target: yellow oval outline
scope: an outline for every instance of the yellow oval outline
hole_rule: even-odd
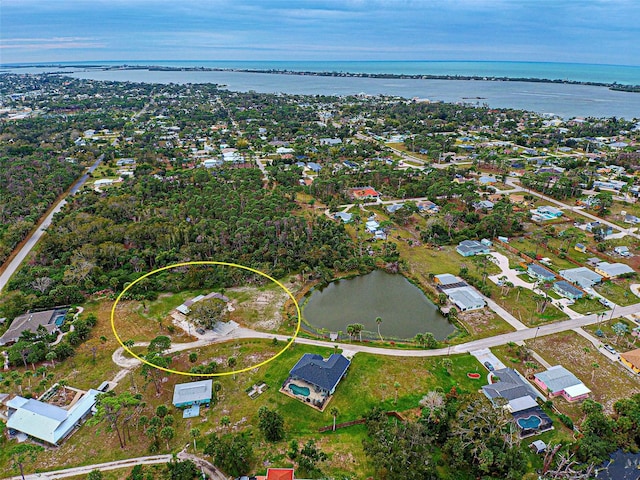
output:
[[[241,373],[258,368],[274,360],[281,355],[293,344],[299,333],[301,326],[301,311],[298,303],[291,291],[285,287],[282,283],[263,272],[243,265],[233,263],[213,261],[193,261],[174,264],[153,270],[140,277],[124,288],[124,289],[117,297],[112,307],[110,317],[111,327],[115,337],[119,344],[131,355],[140,361],[150,366],[167,372],[185,376],[204,377],[209,377],[226,376]],[[185,372],[161,367],[147,361],[133,352],[126,346],[120,338],[115,327],[114,319],[115,315],[115,310],[123,295],[131,288],[139,282],[150,276],[163,271],[179,267],[193,265],[220,265],[244,269],[260,275],[268,279],[276,284],[287,293],[295,305],[297,314],[297,323],[295,333],[281,351],[270,358],[255,365],[234,371],[206,374]]]

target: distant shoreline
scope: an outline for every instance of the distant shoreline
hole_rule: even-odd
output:
[[[485,81],[520,82],[579,85],[605,87],[610,90],[634,93],[640,93],[640,85],[632,85],[613,83],[529,77],[463,75],[431,74],[405,74],[383,73],[357,73],[329,71],[310,71],[278,69],[229,68],[215,67],[182,67],[147,65],[105,65],[101,64],[89,65],[48,65],[1,65],[1,69],[40,68],[50,68],[67,69],[72,68],[109,71],[118,70],[136,70],[159,71],[229,72],[283,75],[315,76],[320,77],[343,77],[385,79],[441,80]],[[48,72],[46,73],[58,74],[58,72]]]

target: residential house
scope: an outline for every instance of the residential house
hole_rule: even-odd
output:
[[[366,230],[370,233],[374,233],[379,230],[380,226],[378,222],[374,220],[368,220],[365,225]]]
[[[381,196],[376,190],[369,186],[364,187],[352,188],[349,192],[351,197],[355,199],[360,200],[372,199],[376,200]]]
[[[306,165],[309,169],[316,173],[318,173],[322,168],[323,167],[319,164],[314,162],[308,162]]]
[[[578,285],[583,289],[590,288],[601,282],[602,276],[585,267],[576,268],[559,271],[559,273],[562,277],[571,282]]]
[[[326,145],[331,146],[338,145],[342,144],[342,140],[339,138],[323,138],[319,139],[319,144],[322,145]]]
[[[614,278],[625,274],[634,273],[634,270],[626,264],[618,263],[601,262],[595,267],[595,271],[599,274],[608,279]]]
[[[501,406],[511,413],[520,431],[520,436],[526,436],[552,428],[552,421],[540,408],[536,400],[541,395],[516,371],[509,368],[497,369],[490,374],[492,380],[491,384],[483,386],[482,390],[484,394],[496,408]],[[529,422],[534,416],[541,420],[534,425]]]
[[[631,351],[620,354],[620,359],[622,363],[628,367],[635,373],[640,373],[640,349],[636,349]]]
[[[628,257],[632,256],[627,246],[618,246],[614,248],[614,252],[619,255],[624,257]]]
[[[457,306],[460,311],[469,311],[484,308],[486,303],[483,297],[472,287],[467,285],[455,288],[450,288],[445,291],[450,301]]]
[[[392,213],[394,213],[404,207],[404,204],[402,203],[398,204],[392,204],[387,206],[386,208],[387,212]]]
[[[7,428],[21,432],[29,436],[55,446],[59,445],[78,426],[90,415],[97,400],[97,395],[103,392],[93,389],[86,392],[70,407],[66,409],[34,399],[29,399],[17,396],[7,402],[8,412]]]
[[[454,286],[458,286],[461,284],[467,285],[464,281],[458,277],[454,275],[446,273],[447,274],[440,274],[434,276],[434,280],[438,287],[444,288]]]
[[[556,365],[543,372],[534,374],[534,382],[540,389],[551,397],[561,396],[570,402],[573,402],[587,398],[591,391],[572,373],[561,365]]]
[[[496,177],[483,175],[479,177],[478,182],[481,185],[493,185],[498,182],[496,178],[494,178]]]
[[[19,316],[14,319],[9,328],[0,338],[0,346],[5,345],[12,344],[18,341],[23,331],[28,331],[34,333],[38,331],[39,327],[44,327],[47,333],[49,334],[57,330],[64,320],[67,310],[66,308],[29,313]]]
[[[598,221],[587,223],[585,227],[586,231],[593,233],[599,231],[601,235],[606,236],[613,234],[613,228]]]
[[[626,214],[624,217],[624,222],[626,223],[635,224],[639,224],[640,222],[640,218],[636,216],[630,214]]]
[[[343,223],[349,223],[352,219],[352,214],[345,212],[338,212],[334,214],[334,218],[342,220]]]
[[[456,248],[457,252],[464,257],[475,256],[473,255],[487,254],[491,252],[490,248],[475,240],[463,240]]]
[[[473,203],[473,205],[476,210],[480,210],[484,209],[489,210],[493,209],[494,205],[494,203],[489,200],[482,200],[477,202]]]
[[[256,477],[256,480],[295,480],[294,469],[290,468],[267,468],[267,475],[262,477]]]
[[[560,295],[570,299],[575,300],[582,298],[584,296],[584,292],[570,283],[563,280],[554,283],[553,290]]]
[[[534,263],[528,264],[527,271],[528,275],[535,279],[545,282],[546,281],[551,281],[555,279],[555,273],[541,266]]]
[[[316,388],[321,393],[326,396],[333,395],[338,384],[345,375],[350,364],[350,360],[340,354],[332,354],[326,361],[321,355],[306,353],[302,357],[289,372],[289,377],[285,385],[292,381],[300,381],[308,384]]]
[[[586,246],[581,243],[577,243],[574,247],[575,250],[579,252],[584,253],[586,252]]]
[[[179,408],[184,407],[190,407],[196,405],[207,405],[211,402],[212,396],[212,379],[200,381],[176,384],[174,388],[173,400],[172,402],[174,406]]]
[[[419,211],[423,212],[423,211],[430,214],[438,213],[439,211],[439,206],[433,202],[426,200],[428,201],[423,201],[419,202],[416,204]]]

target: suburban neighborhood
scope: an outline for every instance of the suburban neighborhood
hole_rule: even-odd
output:
[[[523,111],[382,96],[313,96],[235,92],[210,84],[162,84],[92,81],[61,75],[4,74],[0,122],[0,164],[12,180],[0,191],[8,200],[1,213],[8,227],[0,230],[0,361],[1,470],[7,478],[87,467],[86,478],[161,478],[161,469],[188,469],[192,476],[251,479],[337,478],[588,478],[616,452],[636,452],[640,398],[640,208],[639,123],[622,119],[564,118]],[[26,181],[21,172],[32,163],[51,165]],[[142,458],[137,466],[117,463]]]

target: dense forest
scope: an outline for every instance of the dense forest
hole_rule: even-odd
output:
[[[63,158],[55,158],[55,153],[26,145],[15,147],[5,144],[0,151],[0,217],[0,264],[4,262],[14,248],[34,226],[42,214],[51,206],[55,199],[77,179],[83,167],[67,161]]]
[[[91,191],[75,196],[49,229],[31,265],[20,270],[10,283],[10,290],[18,289],[30,297],[21,299],[26,305],[41,306],[78,302],[83,294],[105,289],[117,290],[150,270],[178,262],[209,260],[238,263],[262,270],[277,278],[294,271],[332,268],[338,261],[339,267],[358,268],[359,260],[353,256],[353,244],[342,225],[321,216],[304,216],[297,213],[298,207],[292,197],[279,189],[265,189],[259,169],[217,170],[214,174],[203,168],[166,177],[143,175],[103,194]],[[224,287],[237,282],[237,278],[220,273],[213,282]],[[184,288],[200,282],[201,277],[180,276]]]

